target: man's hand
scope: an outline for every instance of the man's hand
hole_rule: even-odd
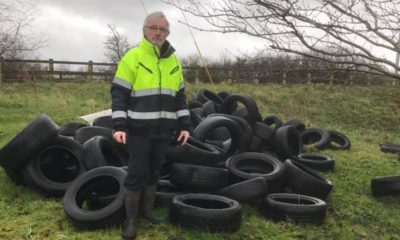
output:
[[[190,133],[188,131],[182,130],[179,135],[177,139],[178,142],[182,141],[181,145],[185,144],[187,141],[190,135]]]
[[[113,133],[113,137],[114,139],[117,143],[126,144],[126,132],[122,131],[117,131]]]

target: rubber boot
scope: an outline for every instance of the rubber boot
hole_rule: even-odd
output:
[[[159,224],[165,222],[165,220],[166,219],[155,216],[152,212],[154,204],[156,193],[157,185],[155,184],[145,186],[142,190],[141,209],[141,214],[143,218],[147,220],[153,224]]]
[[[129,190],[125,188],[124,193],[124,203],[126,214],[126,220],[124,228],[122,232],[121,233],[121,237],[125,240],[134,240],[136,237],[137,228],[138,220],[139,207],[141,195],[141,190],[133,191]]]

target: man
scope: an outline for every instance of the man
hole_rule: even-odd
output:
[[[135,239],[139,206],[143,217],[153,223],[159,223],[161,220],[152,215],[152,211],[159,172],[162,159],[171,138],[175,132],[179,133],[178,140],[184,144],[189,137],[190,117],[186,104],[186,97],[184,93],[184,84],[182,74],[182,66],[174,54],[174,49],[166,39],[169,34],[169,24],[163,12],[155,12],[148,15],[144,22],[143,30],[144,36],[138,46],[128,51],[120,61],[111,87],[112,105],[113,137],[118,143],[127,144],[129,155],[128,174],[125,181],[124,197],[127,220],[121,235],[124,239]]]

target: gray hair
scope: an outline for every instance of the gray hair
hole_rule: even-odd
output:
[[[169,23],[166,17],[163,12],[159,11],[158,12],[154,12],[149,14],[150,15],[147,15],[144,21],[143,29],[144,27],[145,29],[145,25],[146,27],[150,19],[156,18],[160,18],[164,19],[167,23],[168,28],[169,27]]]

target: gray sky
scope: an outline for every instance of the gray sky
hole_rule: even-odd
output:
[[[119,27],[120,31],[128,36],[129,42],[135,44],[139,42],[142,37],[142,26],[145,15],[144,10],[139,0],[124,1],[120,0],[66,0],[33,0],[40,12],[32,24],[34,32],[44,32],[49,38],[48,44],[38,51],[38,57],[42,59],[54,58],[54,60],[105,61],[103,43],[109,32],[106,24],[114,24]],[[194,34],[203,55],[209,58],[218,58],[223,54],[229,55],[228,50],[234,53],[238,51],[249,54],[255,51],[255,48],[263,48],[264,42],[244,35],[234,34],[219,34],[194,31]],[[185,57],[189,55],[198,54],[187,27],[177,21],[183,21],[182,13],[177,9],[158,0],[143,0],[148,12],[163,10],[170,22],[171,33],[168,39],[176,49],[178,57]],[[187,15],[189,22],[198,24],[198,20]],[[4,0],[8,2],[13,0]]]

